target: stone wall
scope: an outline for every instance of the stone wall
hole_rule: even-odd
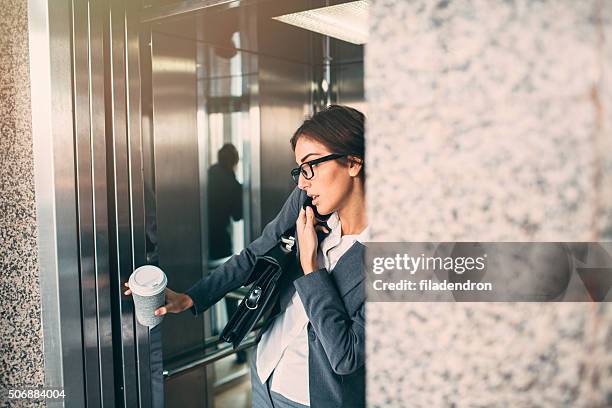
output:
[[[375,0],[371,2],[370,37],[366,50],[366,94],[368,106],[367,145],[368,178],[367,193],[369,219],[375,241],[567,241],[612,240],[612,2],[596,1],[395,1]],[[552,406],[593,407],[612,406],[612,308],[609,304],[565,303],[460,303],[370,303],[367,307],[368,407]]]
[[[7,390],[28,385],[39,386],[44,383],[43,350],[37,246],[36,212],[34,192],[34,169],[31,124],[27,5],[27,0],[1,0],[0,6],[0,87],[0,297],[0,394]],[[0,406],[19,406],[15,401],[9,402],[3,396],[0,400]],[[35,402],[29,401],[23,405],[34,406]]]

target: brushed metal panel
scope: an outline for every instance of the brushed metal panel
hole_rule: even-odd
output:
[[[141,85],[140,46],[149,51],[148,43],[140,44],[140,11],[137,2],[117,2],[125,7],[124,37],[126,54],[126,114],[128,142],[127,146],[129,165],[128,164],[130,190],[132,246],[133,264],[134,268],[150,263],[147,257],[146,238],[146,226],[144,168],[143,135],[141,124],[143,118],[141,108]],[[163,399],[163,380],[161,373],[161,351],[160,326],[151,330],[136,323],[136,345],[139,397],[140,407],[159,407],[163,403],[157,399]],[[155,374],[154,369],[159,371],[158,376],[154,378]]]
[[[196,42],[196,49],[197,113],[198,166],[199,170],[200,200],[199,206],[200,210],[201,264],[201,278],[209,273],[208,263],[209,253],[208,240],[213,238],[208,236],[208,178],[210,137],[209,132],[208,107],[206,102],[207,82],[203,79],[210,69],[209,59],[210,51],[200,42]],[[214,407],[214,391],[213,387],[215,375],[215,370],[212,365],[201,369],[203,380],[202,394],[197,396],[205,407]],[[203,326],[204,340],[212,335],[213,315],[212,308],[203,313]],[[174,381],[168,385],[175,392],[179,388]],[[195,30],[201,35],[202,27],[198,26]],[[180,382],[184,384],[185,380],[190,381],[188,377]]]
[[[186,0],[179,2],[171,0],[169,1],[158,2],[154,6],[145,8],[142,14],[142,22],[146,23],[173,17],[181,16],[188,14],[207,8],[227,4],[233,4],[235,5],[241,3],[237,0]]]
[[[259,65],[258,85],[259,89],[260,128],[260,151],[261,225],[264,226],[274,218],[289,194],[295,186],[290,176],[290,170],[296,166],[294,155],[289,142],[293,133],[308,114],[312,114],[311,97],[311,85],[313,68],[311,64],[292,62],[302,60],[309,61],[310,57],[311,35],[304,30],[300,31],[276,21],[263,19],[259,21],[258,33]],[[272,58],[267,56],[273,49],[284,54],[287,58]]]
[[[363,63],[364,55],[364,47],[335,39],[332,39],[331,43],[332,61],[331,69],[332,73],[332,86],[334,97],[334,103],[348,105],[366,113],[366,108],[364,90],[364,67]]]
[[[98,301],[96,267],[96,245],[94,233],[94,213],[92,157],[92,135],[90,111],[90,46],[89,42],[90,22],[87,2],[79,1],[73,3],[73,51],[74,105],[75,147],[77,175],[77,188],[79,251],[81,288],[80,292],[83,333],[85,388],[87,405],[93,407],[101,407],[101,354],[98,341]]]
[[[105,28],[104,23],[107,12],[108,5],[106,1],[89,2],[89,47],[90,103],[89,107],[91,135],[92,165],[93,205],[96,280],[97,288],[97,306],[98,330],[101,400],[103,407],[115,407],[115,384],[114,379],[116,366],[114,358],[112,299],[121,296],[116,292],[112,292],[110,264],[108,204],[106,134],[106,114],[104,80],[104,44]]]
[[[201,237],[199,162],[197,118],[196,46],[194,41],[183,41],[153,33],[151,68],[153,115],[153,134],[156,213],[159,265],[167,274],[170,288],[182,293],[202,277],[202,256]],[[201,344],[205,336],[203,316],[194,318],[190,312],[167,316],[163,323],[162,330],[164,360],[169,359],[187,349]],[[202,375],[193,380],[193,388],[202,390],[200,394],[192,392],[187,394],[180,391],[187,380],[166,383],[166,401],[172,401],[172,406],[202,406],[206,397],[206,377]],[[182,402],[177,404],[175,398],[191,401],[186,405]]]
[[[335,82],[334,86],[336,94],[336,103],[351,106],[365,113],[364,82],[363,83],[364,74],[363,61],[332,65],[332,71],[335,78]]]
[[[106,97],[106,105],[109,109],[106,116],[107,151],[108,174],[109,178],[108,189],[110,221],[109,226],[112,280],[114,286],[118,291],[120,282],[126,282],[134,267],[132,242],[131,217],[131,194],[130,185],[126,101],[127,97],[125,47],[125,6],[118,0],[110,0],[107,18],[108,30],[106,59],[107,73],[105,77]],[[138,374],[144,370],[138,370],[135,342],[136,332],[132,299],[123,296],[118,299],[114,298],[117,313],[115,317],[113,330],[121,334],[121,346],[115,355],[116,362],[123,369],[118,373],[122,378],[123,388],[120,397],[124,406],[137,406],[142,403],[141,382],[146,386],[150,381],[139,382]]]

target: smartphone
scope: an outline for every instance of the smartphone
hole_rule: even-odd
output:
[[[305,201],[303,205],[303,209],[306,210],[306,207],[310,206],[313,210],[316,222],[315,225],[317,226],[321,226],[326,228],[328,232],[326,232],[320,229],[320,228],[316,230],[317,234],[318,242],[321,242],[331,231],[326,222],[329,218],[331,214],[322,215],[317,211],[316,206],[312,204],[312,197],[307,196]]]

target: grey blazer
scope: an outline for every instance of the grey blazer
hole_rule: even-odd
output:
[[[340,259],[330,274],[325,268],[304,275],[300,268],[281,290],[276,310],[268,320],[260,335],[269,327],[274,318],[284,311],[296,289],[301,299],[308,317],[309,375],[310,405],[315,408],[340,407],[365,407],[365,309],[364,266],[363,262],[364,246],[357,241]],[[192,312],[197,315],[221,299],[226,293],[243,285],[257,256],[262,255],[276,245],[281,234],[295,224],[300,209],[306,198],[305,192],[296,188],[291,194],[276,217],[264,229],[262,235],[241,252],[213,271],[190,288],[187,293],[193,300]]]

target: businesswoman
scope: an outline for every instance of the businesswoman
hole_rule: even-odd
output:
[[[365,407],[365,346],[363,244],[368,237],[365,203],[364,132],[364,114],[349,107],[333,105],[304,121],[290,140],[298,167],[291,172],[297,185],[274,220],[265,227],[261,236],[240,253],[199,281],[185,293],[177,293],[167,289],[166,305],[157,310],[155,314],[178,313],[190,308],[194,314],[200,313],[221,299],[226,293],[239,287],[245,282],[257,256],[265,253],[277,244],[280,235],[292,226],[296,225],[300,270],[280,292],[278,312],[265,325],[251,363],[253,390],[253,407]],[[319,214],[329,215],[324,232],[329,233],[321,242],[317,241],[317,228],[314,212],[310,207],[301,208],[308,195]]]

